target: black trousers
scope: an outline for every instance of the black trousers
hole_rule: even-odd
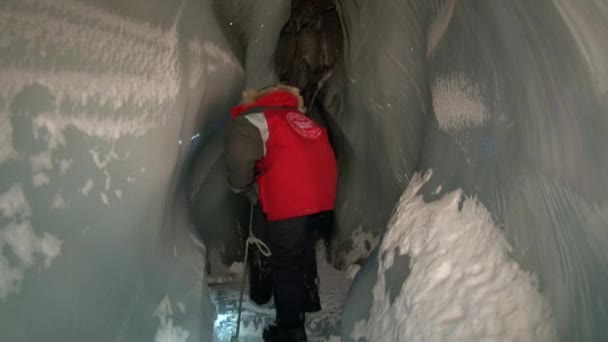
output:
[[[317,278],[317,268],[315,246],[317,232],[329,229],[333,215],[330,211],[317,214],[276,221],[269,221],[267,226],[266,239],[271,251],[270,264],[272,272],[273,293],[276,311],[276,321],[279,326],[287,328],[296,328],[304,325],[306,296],[306,284],[312,277]]]

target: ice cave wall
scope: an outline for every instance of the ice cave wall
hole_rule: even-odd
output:
[[[89,340],[109,341],[210,339],[212,317],[203,277],[202,238],[222,243],[236,237],[227,237],[238,213],[222,179],[220,132],[227,111],[245,84],[257,86],[272,82],[271,52],[288,11],[289,3],[191,1],[4,0],[0,5],[0,276],[0,328],[8,341],[56,341]],[[433,176],[423,191],[428,201],[457,188],[479,199],[490,211],[513,247],[512,257],[525,269],[537,275],[551,302],[562,340],[606,340],[608,269],[607,193],[608,187],[607,122],[608,46],[601,40],[608,32],[608,6],[601,0],[578,2],[558,0],[494,2],[480,1],[407,1],[344,1],[338,3],[348,37],[343,77],[345,108],[334,117],[340,128],[343,174],[338,212],[340,265],[360,259],[377,244],[398,198],[415,171],[433,169]],[[372,254],[351,290],[351,297],[371,302],[378,254]],[[349,300],[344,324],[345,338],[355,322],[370,315],[365,306]],[[386,273],[397,292],[407,275],[407,258]]]
[[[549,299],[561,341],[603,341],[608,337],[607,316],[608,256],[605,251],[608,241],[608,187],[607,120],[608,46],[599,38],[608,31],[604,18],[608,10],[604,1],[524,1],[492,2],[472,1],[445,1],[441,7],[429,2],[405,1],[386,6],[369,2],[353,2],[346,10],[356,23],[350,38],[360,45],[350,53],[360,58],[372,58],[364,63],[350,65],[357,74],[368,68],[375,75],[353,80],[349,89],[372,83],[384,93],[398,92],[417,73],[404,66],[415,64],[425,69],[419,86],[426,102],[415,96],[400,96],[400,102],[364,99],[376,106],[378,115],[390,115],[389,103],[407,116],[416,116],[409,111],[423,111],[428,119],[417,170],[433,169],[433,176],[421,191],[428,201],[434,201],[450,191],[460,188],[469,196],[474,196],[488,208],[512,247],[511,256],[522,268],[538,276],[540,289]],[[378,257],[375,253],[356,280],[347,303],[343,323],[343,340],[350,340],[356,322],[369,319],[374,287],[378,274]],[[378,170],[399,170],[399,156],[405,155],[399,144],[385,144],[382,152],[394,157],[383,159],[384,168],[370,163],[373,157],[361,162]],[[402,291],[409,271],[408,261],[387,270],[386,277],[395,279],[397,292]],[[385,139],[408,141],[409,124],[397,126]],[[418,31],[418,41],[407,35],[386,36],[386,26]],[[391,62],[393,74],[384,74],[380,71]],[[430,10],[431,21],[418,22]],[[397,171],[391,179],[394,184],[400,184]],[[393,78],[402,78],[402,83],[393,82]],[[406,57],[407,49],[411,49],[411,57]]]
[[[201,128],[223,116],[231,97],[240,91],[244,78],[242,65],[232,54],[209,1],[131,1],[9,0],[0,2],[0,323],[3,341],[162,341],[211,340],[213,312],[204,283],[204,248],[186,216],[184,191],[179,191],[180,173]]]

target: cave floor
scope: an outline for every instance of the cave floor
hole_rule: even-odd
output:
[[[331,266],[321,257],[321,253],[317,253],[318,269],[320,280],[320,295],[322,307],[322,311],[311,314],[307,314],[306,327],[309,341],[340,341],[340,328],[343,304],[352,281],[345,273],[337,270]],[[238,307],[239,294],[242,278],[238,277],[225,282],[209,285],[212,300],[216,308],[217,316],[214,323],[214,342],[229,342],[231,337],[235,333]],[[256,342],[261,340],[261,335],[263,327],[274,320],[274,310],[272,304],[258,306],[249,300],[246,289],[241,320],[240,341]]]

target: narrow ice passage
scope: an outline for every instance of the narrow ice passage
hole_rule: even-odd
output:
[[[378,0],[178,0],[4,0],[0,2],[0,340],[10,342],[53,341],[182,342],[213,341],[215,333],[228,335],[233,293],[231,285],[210,286],[208,273],[242,260],[242,240],[234,223],[244,222],[248,205],[232,194],[225,182],[221,136],[230,110],[245,87],[259,87],[288,78],[321,86],[309,88],[311,109],[331,126],[340,166],[337,225],[323,268],[326,311],[311,316],[311,336],[344,341],[458,341],[467,340],[602,341],[608,341],[608,57],[608,3],[604,0]],[[247,306],[247,318],[262,321],[271,317],[270,309]],[[355,280],[343,274],[360,267]]]

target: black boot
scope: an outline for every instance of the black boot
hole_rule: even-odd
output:
[[[248,261],[249,267],[249,296],[252,301],[258,305],[263,305],[268,303],[272,296],[273,287],[272,286],[272,276],[270,266],[267,258],[261,254],[260,250],[254,249],[249,251],[250,257]]]
[[[248,262],[249,270],[249,296],[252,301],[258,305],[263,305],[268,303],[272,296],[272,277],[269,259],[261,253],[260,249],[254,248],[250,248]],[[254,207],[254,215],[253,234],[259,238],[264,239],[266,232],[267,219],[262,211],[261,206],[258,205]]]
[[[266,342],[307,342],[307,337],[304,326],[297,328],[284,328],[279,326],[275,324],[271,324],[264,329],[263,334],[263,340]]]
[[[306,283],[306,297],[305,312],[310,313],[317,312],[321,310],[321,306],[319,294],[318,278],[312,279],[313,280],[307,278]]]

